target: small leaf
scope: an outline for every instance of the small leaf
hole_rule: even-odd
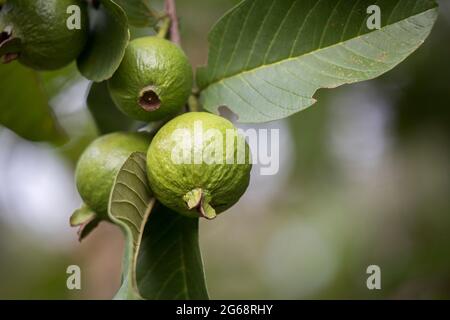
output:
[[[201,93],[201,101],[206,110],[217,112],[218,107],[225,105],[238,115],[241,122],[264,122],[286,117],[315,103],[314,95],[319,88],[330,88],[374,78],[392,69],[418,48],[428,36],[437,18],[437,4],[431,0],[380,0],[375,2],[381,8],[381,30],[369,30],[367,26],[367,8],[374,4],[373,0],[246,0],[227,13],[214,27],[209,36],[210,49],[207,67],[198,70],[197,80]]]
[[[127,16],[120,6],[111,0],[101,0],[101,6],[98,10],[91,9],[92,14],[90,16],[92,25],[87,45],[77,60],[78,67],[83,76],[93,81],[100,82],[109,79],[114,73],[120,65],[130,38]]]
[[[87,100],[88,109],[89,109],[96,123],[98,129],[101,134],[105,134],[118,131],[124,131],[129,129],[135,122],[131,119],[127,117],[116,108],[110,96],[106,81],[99,83],[92,83]]]
[[[48,97],[45,91],[41,76],[36,72],[23,66],[16,62],[8,64],[0,64],[0,124],[12,130],[23,138],[34,141],[48,141],[58,143],[62,142],[65,138],[65,134],[58,124],[48,103]]]
[[[158,206],[150,216],[144,232],[137,268],[137,279],[141,295],[148,299],[168,299],[172,300],[183,299],[195,300],[208,299],[208,295],[203,270],[203,266],[198,239],[198,227],[199,219],[185,217],[162,206]]]
[[[130,25],[138,27],[151,27],[155,25],[157,21],[157,15],[155,11],[150,7],[148,0],[116,0],[116,3],[126,12],[128,19]]]
[[[97,214],[84,204],[83,206],[75,211],[70,218],[70,225],[73,227],[79,227],[78,232],[77,231],[79,241],[81,241],[91,233],[97,226],[102,219],[97,218]]]
[[[140,295],[137,286],[135,273],[138,253],[145,224],[154,205],[155,201],[147,182],[145,154],[136,152],[131,155],[123,165],[116,178],[111,194],[109,204],[109,215],[111,220],[122,228],[125,234],[126,240],[126,245],[125,254],[123,262],[123,282],[121,287],[116,295],[115,299],[140,299]]]
[[[94,219],[96,215],[97,214],[88,207],[84,205],[82,207],[78,209],[71,215],[70,220],[70,225],[73,226],[79,226],[84,224]]]

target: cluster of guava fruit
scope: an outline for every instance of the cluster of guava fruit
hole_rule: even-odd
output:
[[[98,219],[109,220],[108,203],[115,178],[124,163],[133,152],[147,153],[147,173],[149,185],[158,201],[167,207],[186,216],[213,218],[236,203],[248,187],[251,167],[248,146],[231,122],[221,117],[204,112],[190,112],[179,115],[185,107],[192,92],[193,82],[192,68],[185,54],[179,46],[165,39],[153,36],[135,39],[129,43],[120,66],[108,81],[109,92],[116,106],[126,115],[133,119],[146,122],[159,121],[166,122],[156,134],[141,132],[117,132],[99,137],[88,146],[78,161],[75,174],[77,188],[87,208],[96,214]],[[0,13],[0,54],[6,62],[17,59],[22,64],[37,70],[49,70],[61,68],[76,59],[86,43],[89,29],[86,2],[82,0],[7,0]],[[176,140],[173,135],[179,130],[194,136],[195,126],[200,122],[204,130],[212,129],[224,138],[231,133],[232,141],[231,151],[224,146],[222,150],[222,161],[210,163],[190,161],[178,163],[172,157],[176,147],[187,154],[209,152],[214,142],[211,138]],[[82,10],[82,27],[78,30],[66,29],[67,7],[71,5],[78,5]],[[228,158],[236,156],[239,145],[244,146],[247,157],[244,163],[230,162]]]
[[[243,137],[238,134],[236,129],[231,122],[219,116],[204,112],[188,112],[171,119],[153,136],[145,132],[120,132],[108,134],[98,138],[89,145],[78,161],[76,171],[76,180],[77,188],[86,206],[96,213],[98,217],[108,221],[108,203],[115,178],[124,163],[133,152],[142,152],[147,154],[147,176],[150,187],[157,200],[167,207],[183,215],[194,218],[203,217],[211,220],[218,214],[233,206],[245,192],[249,184],[251,167],[249,156],[249,148]],[[232,159],[237,153],[240,140],[244,146],[247,157],[243,163],[227,163],[226,159],[221,163],[188,162],[184,163],[175,161],[172,154],[176,147],[189,151],[193,150],[197,153],[205,152],[213,141],[206,139],[199,141],[194,140],[180,141],[174,140],[176,130],[185,130],[189,133],[193,133],[195,125],[199,120],[206,129],[214,128],[222,135],[232,135],[235,142],[231,151]]]

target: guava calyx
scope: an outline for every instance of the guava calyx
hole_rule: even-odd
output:
[[[13,36],[12,29],[11,27],[6,27],[0,34],[0,56],[3,63],[8,63],[19,58],[20,52],[21,40]]]
[[[161,101],[158,95],[155,91],[154,87],[150,86],[143,89],[140,93],[139,99],[138,103],[144,110],[149,112],[154,111],[160,108],[161,104]]]
[[[196,188],[196,189],[189,191],[183,198],[187,205],[189,210],[196,209],[199,213],[200,216],[210,220],[214,219],[217,215],[215,209],[210,205],[208,200],[206,199],[204,191],[200,188]]]
[[[3,46],[5,42],[11,38],[11,33],[5,30],[5,31],[0,32],[0,46]]]
[[[217,215],[215,209],[207,202],[202,201],[202,203],[200,207],[200,213],[202,216],[203,217],[209,220],[210,220],[214,219]]]

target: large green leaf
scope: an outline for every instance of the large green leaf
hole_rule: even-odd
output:
[[[128,16],[129,24],[138,27],[147,27],[156,25],[157,19],[156,13],[150,6],[148,0],[116,0],[116,3],[121,6]]]
[[[110,78],[120,65],[130,38],[128,26],[128,20],[126,14],[121,7],[111,0],[101,0],[101,5],[99,9],[91,9],[90,19],[92,23],[88,42],[85,48],[77,60],[78,67],[83,76],[93,81],[100,82]]]
[[[34,71],[23,66],[16,62],[8,64],[0,64],[0,124],[12,130],[23,138],[35,141],[40,141],[61,142],[65,137],[65,135],[59,126],[48,104],[48,96],[45,90],[41,75]]]
[[[123,281],[121,287],[116,295],[115,299],[139,299],[143,298],[152,299],[206,299],[207,295],[203,272],[203,268],[198,243],[198,220],[185,218],[171,212],[161,206],[154,209],[155,201],[147,182],[145,154],[139,153],[133,153],[122,167],[116,178],[110,199],[109,210],[110,219],[123,229],[126,237],[126,246],[123,264]]]
[[[185,217],[159,205],[150,216],[144,232],[137,268],[137,279],[141,295],[148,299],[158,299],[173,300],[178,299],[201,300],[208,299],[202,260],[198,240],[198,219]]]
[[[124,131],[129,129],[135,122],[126,116],[118,110],[111,98],[109,92],[106,81],[99,83],[92,83],[87,100],[88,107],[95,121],[100,134],[105,134],[117,131]]]
[[[209,35],[210,47],[208,65],[198,70],[197,80],[201,93],[201,101],[207,110],[217,112],[217,107],[225,105],[238,115],[241,122],[263,122],[286,117],[315,103],[314,94],[319,88],[332,88],[342,85],[375,78],[393,68],[419,47],[428,36],[437,17],[437,4],[431,0],[246,0],[227,13],[215,26]],[[367,26],[367,8],[375,3],[381,10],[381,29],[369,30]]]

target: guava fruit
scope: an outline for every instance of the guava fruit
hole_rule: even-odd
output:
[[[219,116],[204,112],[189,112],[172,119],[160,129],[153,139],[147,153],[147,173],[150,186],[156,197],[163,205],[181,214],[191,217],[203,217],[210,219],[234,205],[245,192],[249,184],[251,167],[249,150],[249,146],[231,122]]]
[[[63,67],[76,59],[83,49],[88,37],[89,25],[87,9],[87,2],[82,0],[8,0],[2,7],[0,14],[0,56],[5,63],[17,59],[20,63],[37,70],[53,70]],[[73,8],[77,6],[80,10],[79,28],[69,29],[67,22],[71,15],[67,13],[69,7]]]
[[[78,161],[75,173],[76,185],[80,195],[87,207],[103,218],[107,220],[108,216],[107,212],[108,208],[109,196],[116,176],[121,167],[128,158],[134,152],[146,152],[150,143],[151,137],[145,133],[134,133],[118,132],[102,136],[93,141],[85,150]]]
[[[185,104],[191,93],[193,80],[192,68],[183,50],[170,41],[156,37],[143,37],[131,41],[127,48],[122,62],[118,69],[108,83],[112,99],[120,110],[133,119],[144,121],[156,121],[176,115]]]

